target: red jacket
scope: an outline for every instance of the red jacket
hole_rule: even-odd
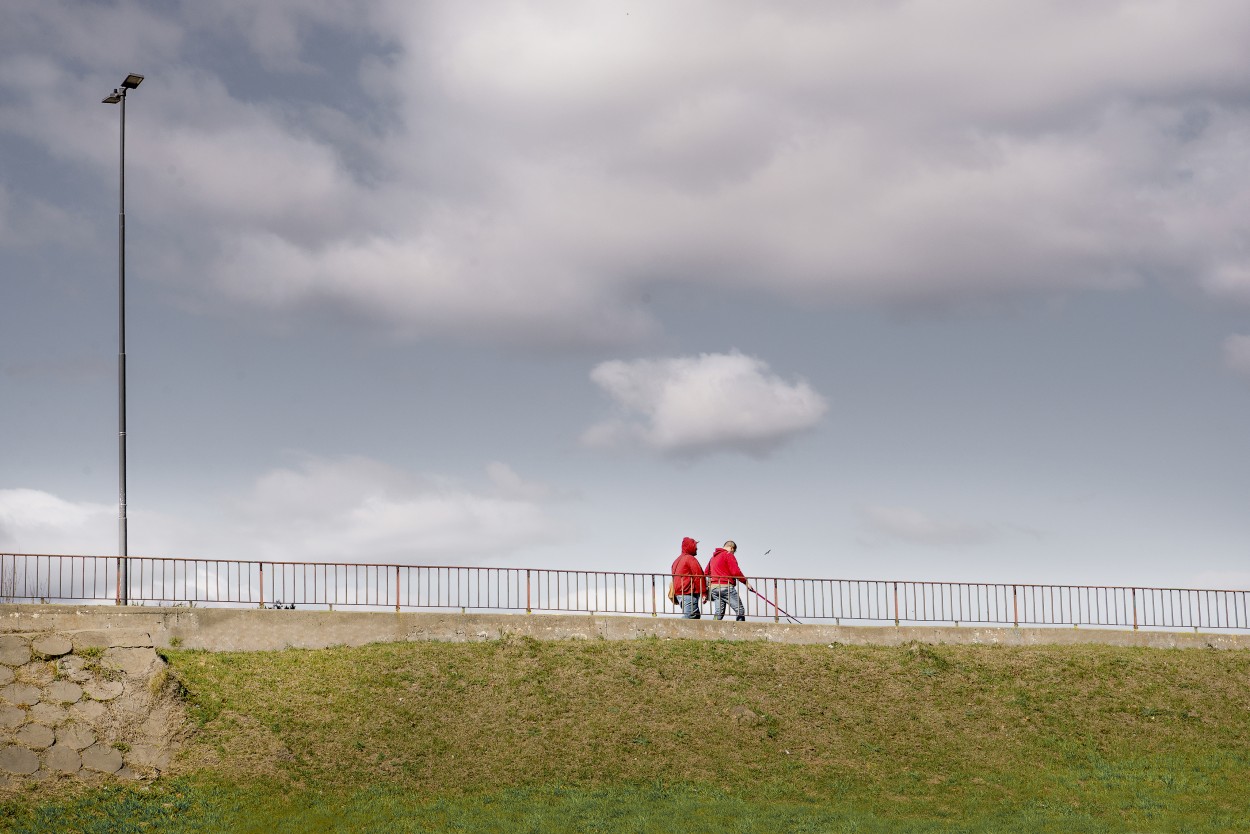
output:
[[[707,592],[707,585],[704,572],[696,557],[697,551],[697,542],[689,537],[683,539],[682,554],[673,562],[672,569],[674,594],[679,596],[684,595],[694,595],[705,596]]]
[[[743,574],[733,553],[723,548],[717,548],[708,564],[706,574],[707,578],[712,584],[733,585],[739,581],[746,582],[746,578]]]

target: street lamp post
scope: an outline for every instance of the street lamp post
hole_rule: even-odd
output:
[[[117,604],[127,606],[129,599],[127,525],[126,425],[126,359],[125,336],[125,110],[128,91],[137,88],[145,77],[133,73],[128,75],[112,93],[103,99],[102,103],[121,105],[120,120],[119,206],[118,227],[118,277],[119,343],[118,366],[119,440],[119,551],[117,567]]]

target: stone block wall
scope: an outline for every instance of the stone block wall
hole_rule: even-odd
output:
[[[150,634],[141,631],[109,630],[69,632],[15,633],[0,635],[0,788],[15,788],[31,782],[66,778],[93,781],[111,778],[135,779],[152,778],[165,769],[185,730],[184,709],[173,693],[163,661],[155,651]]]

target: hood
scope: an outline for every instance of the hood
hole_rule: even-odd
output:
[[[713,558],[731,555],[731,552],[726,549],[722,547],[717,547],[713,554]]]
[[[682,543],[682,553],[691,556],[697,555],[697,541],[689,537],[684,537]]]

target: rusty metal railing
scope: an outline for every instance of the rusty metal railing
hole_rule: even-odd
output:
[[[581,613],[681,617],[682,612],[665,598],[670,574],[523,568],[254,561],[136,557],[129,557],[129,601],[140,605],[271,606],[294,605],[301,608]],[[1231,590],[1101,586],[762,577],[750,579],[756,593],[740,592],[749,619],[782,621],[785,613],[803,622],[1025,626],[1086,626],[1133,629],[1250,630],[1250,590]],[[0,554],[0,602],[116,603],[120,596],[116,557],[44,554]],[[710,603],[699,605],[702,617],[712,616]]]

